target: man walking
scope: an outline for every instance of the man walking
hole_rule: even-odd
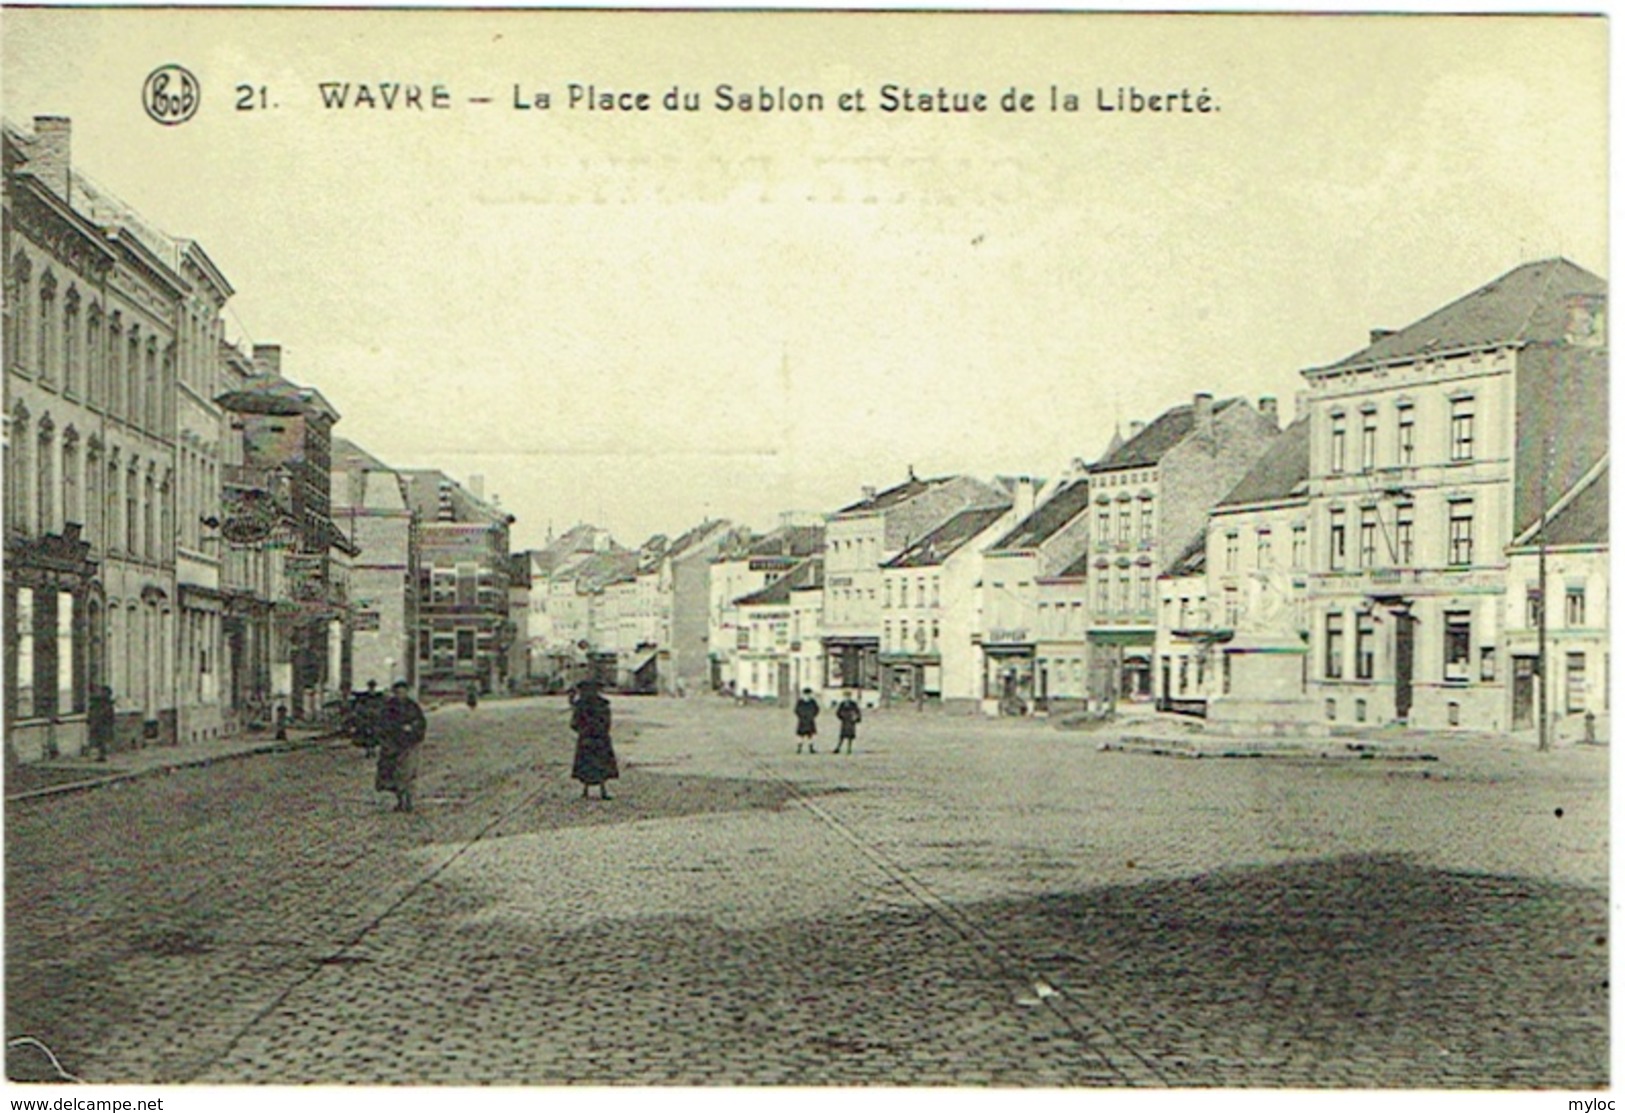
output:
[[[852,693],[847,691],[845,697],[836,709],[836,715],[841,724],[837,743],[834,752],[839,754],[843,743],[849,756],[853,751],[852,747],[855,740],[857,724],[862,720],[861,710]]]
[[[410,697],[407,682],[400,680],[394,683],[390,696],[384,702],[379,715],[378,739],[379,747],[375,789],[381,792],[393,792],[397,798],[396,811],[409,812],[413,811],[412,794],[418,770],[418,750],[426,734],[426,719],[419,705]]]
[[[813,741],[816,735],[816,719],[821,709],[810,688],[804,690],[794,709],[797,720],[797,754],[801,754],[804,743],[809,754],[816,753]]]
[[[379,747],[379,735],[382,711],[386,696],[379,690],[377,680],[369,679],[366,690],[355,695],[353,702],[352,719],[356,743],[363,747],[365,755],[369,758],[374,757]]]

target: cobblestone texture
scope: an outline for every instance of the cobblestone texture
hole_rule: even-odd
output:
[[[528,700],[434,714],[417,814],[388,813],[359,752],[343,746],[239,761],[7,808],[7,1033],[43,1039],[78,1076],[103,1081],[296,1082],[1535,1087],[1591,1088],[1608,1084],[1607,751],[1580,748],[1548,754],[1446,746],[1427,769],[1374,762],[1181,761],[1097,751],[1098,738],[1024,723],[967,721],[900,711],[867,715],[856,755],[796,756],[789,713],[702,701],[615,701],[623,775],[610,802],[580,800],[559,704]],[[42,1078],[37,1054],[24,1048],[7,1057],[12,1078]]]

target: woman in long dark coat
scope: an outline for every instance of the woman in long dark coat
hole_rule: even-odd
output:
[[[589,787],[597,785],[601,799],[608,800],[606,781],[619,778],[618,765],[611,743],[611,712],[609,702],[601,695],[597,682],[587,681],[581,684],[573,701],[572,728],[578,735],[571,776],[583,784],[582,797],[587,799]]]

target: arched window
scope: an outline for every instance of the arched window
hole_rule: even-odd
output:
[[[80,309],[81,297],[76,287],[70,287],[64,299],[64,311],[62,325],[62,343],[63,371],[62,382],[64,393],[75,394],[81,389],[80,360],[80,336],[81,316]]]
[[[20,404],[12,412],[9,445],[11,456],[6,472],[6,508],[8,525],[26,534],[30,531],[30,482],[33,476],[32,457],[32,433],[28,410]]]
[[[55,304],[57,283],[53,273],[47,270],[40,279],[39,294],[39,315],[36,324],[37,346],[36,371],[42,381],[51,381],[54,376],[54,360],[56,339]]]
[[[156,433],[161,427],[160,417],[161,397],[158,387],[158,361],[157,339],[149,335],[146,346],[144,367],[145,383],[145,397],[144,426],[149,432]]]
[[[94,434],[87,443],[85,463],[85,531],[87,540],[98,546],[105,544],[104,514],[105,510],[104,479],[101,441]]]
[[[62,497],[62,515],[64,523],[72,522],[82,526],[84,522],[79,485],[79,456],[78,433],[70,426],[63,434],[61,467]]]
[[[37,507],[35,517],[37,532],[41,534],[52,532],[55,527],[53,504],[55,494],[54,449],[54,426],[48,414],[41,419],[38,431],[36,464],[37,470]]]
[[[149,561],[155,562],[160,558],[158,537],[154,521],[156,501],[155,496],[155,480],[150,463],[144,480],[143,537],[145,553]]]
[[[116,310],[109,317],[108,328],[106,406],[109,414],[123,416],[125,409],[124,366],[124,351],[122,321],[122,314]]]
[[[124,509],[124,552],[134,558],[138,553],[137,545],[139,478],[137,462],[132,460],[125,474]]]
[[[106,401],[104,328],[103,315],[100,305],[92,303],[86,315],[85,343],[86,385],[86,397],[91,405],[99,408],[105,407]]]
[[[138,423],[141,410],[140,372],[141,349],[139,325],[132,323],[127,334],[125,365],[122,370],[126,404],[122,417],[131,424]]]
[[[122,533],[120,529],[121,522],[119,517],[120,497],[120,484],[122,472],[119,448],[115,447],[110,450],[105,470],[106,480],[104,491],[104,523],[103,546],[106,551],[118,550]]]
[[[31,307],[33,302],[31,284],[31,265],[26,254],[20,250],[14,254],[6,279],[5,298],[6,332],[5,343],[10,362],[19,367],[26,366],[25,351],[31,334]]]
[[[160,543],[158,556],[161,561],[167,562],[172,559],[172,552],[175,539],[173,533],[173,473],[166,472],[160,488],[160,529],[159,533]]]

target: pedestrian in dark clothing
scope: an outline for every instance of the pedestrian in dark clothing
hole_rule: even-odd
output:
[[[279,703],[275,710],[275,728],[274,741],[287,741],[287,723],[288,715],[286,707]]]
[[[356,693],[352,706],[352,725],[356,743],[362,747],[367,757],[372,758],[378,751],[382,711],[386,698],[378,688],[377,680],[369,680],[365,691]]]
[[[379,792],[393,792],[397,798],[396,811],[409,812],[413,810],[412,795],[418,771],[420,746],[426,734],[426,719],[419,705],[410,697],[408,685],[403,679],[393,685],[391,694],[383,703],[379,714],[378,737],[378,760],[375,788]]]
[[[479,694],[479,690],[476,684],[471,683],[468,687],[466,693],[465,698],[468,709],[472,711],[476,709],[478,702]]]
[[[852,754],[852,748],[856,735],[857,724],[862,720],[861,710],[850,691],[836,709],[836,715],[841,724],[837,743],[834,752],[839,753],[843,743],[848,754]]]
[[[797,720],[797,754],[801,754],[804,743],[808,753],[816,753],[813,742],[816,735],[816,720],[820,710],[819,704],[814,697],[811,689],[804,689],[801,697],[797,702],[794,708]]]
[[[89,699],[88,718],[89,744],[98,761],[106,761],[112,746],[115,727],[114,699],[111,688],[105,685],[99,685],[92,692]]]
[[[611,710],[596,681],[589,680],[581,683],[573,700],[572,728],[578,735],[571,776],[583,784],[582,797],[587,799],[589,787],[598,786],[601,799],[608,800],[607,780],[619,778],[618,765],[611,743]]]

